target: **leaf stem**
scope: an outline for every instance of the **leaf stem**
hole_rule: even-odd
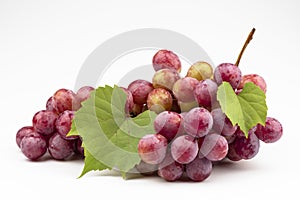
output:
[[[254,33],[256,29],[254,27],[249,34],[246,40],[242,49],[241,50],[237,60],[235,64],[237,66],[239,65],[240,61],[245,50],[248,44],[249,44],[253,37]]]

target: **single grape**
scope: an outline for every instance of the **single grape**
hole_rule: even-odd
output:
[[[228,152],[226,156],[229,160],[234,161],[238,161],[243,159],[236,153],[236,152],[234,143],[230,143],[232,144],[229,144],[228,148]]]
[[[154,89],[152,83],[149,82],[145,80],[139,80],[141,79],[133,81],[129,84],[127,89],[132,93],[134,103],[143,105],[144,104],[147,102],[147,98],[149,93]]]
[[[48,110],[52,111],[56,113],[60,113],[59,112],[55,104],[55,102],[53,96],[52,96],[47,100],[46,105],[46,110]]]
[[[147,100],[147,105],[148,109],[157,113],[157,114],[164,111],[170,111],[172,107],[172,103],[173,101],[172,96],[169,91],[166,90],[162,88],[155,88],[157,89],[153,89],[149,94]]]
[[[171,141],[178,133],[179,135],[182,130],[181,129],[182,119],[181,115],[175,112],[165,111],[164,111],[157,115],[154,121],[154,128],[156,132],[162,135],[169,141]]]
[[[28,159],[32,160],[36,160],[40,158],[46,153],[47,149],[47,143],[44,137],[41,135],[35,132],[30,132],[30,133],[23,137],[22,141],[21,139],[20,147],[22,152]]]
[[[182,164],[186,164],[191,162],[197,155],[199,150],[197,141],[192,137],[188,135],[178,136],[172,143],[171,146],[171,153],[174,160]]]
[[[194,91],[194,96],[197,101],[199,105],[207,108],[211,108],[211,107],[217,99],[216,100],[217,94],[218,86],[213,80],[209,79],[207,79],[200,81],[200,82],[196,87]]]
[[[75,135],[69,136],[67,136],[68,132],[71,130],[72,120],[74,117],[75,111],[66,110],[59,115],[57,120],[56,121],[56,129],[58,133],[59,133],[61,137],[67,140],[73,140],[78,139],[79,136]]]
[[[90,86],[84,86],[80,88],[77,92],[75,96],[75,102],[77,103],[73,103],[73,110],[77,110],[82,106],[81,104],[82,102],[87,100],[90,96],[91,92],[95,90],[96,89]]]
[[[201,146],[200,151],[206,158],[212,161],[219,161],[223,159],[227,155],[228,149],[228,145],[227,141],[223,136],[216,134],[213,133],[213,134],[206,135]]]
[[[125,109],[125,113],[128,114],[132,112],[134,105],[133,97],[132,94],[128,89],[121,87],[126,94],[126,98]]]
[[[234,134],[236,137],[245,137],[245,134],[240,128],[239,126]],[[253,126],[248,132],[248,135],[253,134],[254,134],[257,128],[257,126]]]
[[[239,83],[238,89],[243,89],[244,85],[248,82],[252,82],[253,83],[259,87],[265,92],[263,93],[266,93],[267,87],[265,80],[260,76],[256,74],[248,74],[243,76],[242,75],[242,79],[240,85]]]
[[[233,126],[231,122],[227,116],[225,115],[221,109],[222,108],[216,108],[211,111],[211,114],[213,118],[213,126],[212,128],[215,132],[220,133],[225,136],[229,136],[233,135],[236,131],[237,130],[237,126]]]
[[[211,129],[213,124],[213,120],[212,116],[209,111],[204,108],[200,107],[196,107],[198,108],[194,108],[187,113],[184,119],[184,128],[187,134],[188,134],[194,137],[202,137],[206,135]]]
[[[188,71],[186,77],[191,77],[196,79],[200,81],[203,80],[207,79],[211,79],[213,75],[213,69],[210,64],[207,63],[202,61],[200,61],[195,63],[188,69]]]
[[[194,92],[194,91],[196,87],[199,82],[197,79],[189,77],[186,77],[179,79],[174,83],[172,91],[177,100],[183,102],[191,102],[195,101]]]
[[[283,129],[281,123],[276,119],[271,117],[267,117],[265,124],[265,126],[263,126],[259,124],[258,123],[257,128],[255,132],[256,136],[262,141],[266,143],[273,143],[277,141],[281,138],[283,133]]]
[[[205,158],[199,159],[201,158],[195,158],[192,162],[186,165],[186,173],[189,178],[194,181],[200,182],[208,178],[210,175],[212,171],[212,162],[209,160]]]
[[[46,110],[42,110],[34,114],[32,121],[34,130],[38,133],[39,133],[46,136],[48,135],[52,135],[55,130],[55,124],[58,117],[58,116],[54,111]]]
[[[71,90],[62,88],[56,91],[53,96],[54,104],[58,111],[60,113],[66,110],[73,110],[73,105],[77,108],[78,103],[76,100],[74,92]]]
[[[179,57],[173,52],[168,50],[162,49],[163,50],[159,50],[154,56],[152,60],[153,67],[155,71],[156,71],[167,68],[167,69],[171,69],[175,70],[180,73],[181,71],[181,63]]]
[[[16,142],[18,146],[19,148],[20,146],[20,144],[23,138],[33,132],[34,132],[34,130],[32,126],[27,126],[23,127],[17,131],[16,138]]]
[[[74,140],[66,140],[61,137],[60,134],[56,133],[54,133],[54,135],[49,139],[49,143],[48,150],[50,154],[52,157],[53,158],[57,160],[64,160],[71,156],[73,154],[74,150]]]
[[[168,152],[164,160],[159,164],[158,169],[158,174],[159,176],[167,181],[175,181],[181,178],[184,172],[184,165],[177,162],[173,159],[171,154],[169,153]]]
[[[140,139],[139,143],[138,144],[138,151],[139,155],[143,161],[149,164],[157,164],[161,162],[164,158],[166,154],[167,148],[167,139],[163,136],[159,134],[153,134],[155,135],[149,134],[151,135],[146,135]]]
[[[158,169],[158,165],[156,164],[151,164],[147,163],[142,160],[141,161],[138,165],[135,166],[135,167],[139,173],[140,173],[145,176],[148,176],[155,175]]]
[[[223,81],[229,82],[233,89],[235,89],[239,86],[242,77],[241,72],[239,68],[233,64],[227,63],[223,63],[221,64],[215,68],[214,75],[214,79],[219,86]]]
[[[244,136],[237,136],[235,140],[232,144],[233,144],[237,155],[241,157],[243,159],[250,159],[254,157],[258,153],[260,145],[259,143],[259,139],[257,137],[254,133],[250,133],[247,138]]]
[[[156,71],[152,79],[152,83],[154,88],[161,88],[166,89],[170,91],[172,91],[173,86],[175,82],[179,79],[180,79],[180,76],[178,72],[172,69],[165,68],[167,69],[162,69],[158,71]]]

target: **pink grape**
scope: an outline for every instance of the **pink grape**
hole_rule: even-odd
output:
[[[176,113],[177,112],[164,111],[157,115],[157,116],[154,121],[154,128],[156,132],[164,136],[169,141],[171,141],[178,133],[179,135],[181,131],[182,133],[181,126],[183,120],[180,114]]]
[[[57,160],[64,160],[68,158],[73,154],[74,150],[74,141],[72,140],[66,140],[61,137],[60,134],[56,133],[54,133],[54,134],[49,140],[49,145],[48,150],[50,154],[52,157],[53,158]]]
[[[179,58],[174,52],[164,49],[160,50],[154,55],[154,56],[152,60],[153,67],[155,71],[157,71],[163,69],[171,69],[175,70],[180,73],[181,71],[181,63]]]
[[[76,101],[75,94],[72,90],[62,88],[56,91],[53,96],[54,104],[55,107],[58,111],[60,113],[66,110],[73,110],[73,104],[75,108],[78,108],[78,102]]]
[[[223,63],[221,64],[215,68],[214,75],[214,79],[219,86],[223,81],[229,82],[233,89],[236,89],[239,85],[241,81],[242,75],[242,74],[239,68],[233,64],[227,63]]]
[[[91,92],[95,90],[96,89],[90,86],[84,86],[80,88],[75,95],[75,102],[73,104],[73,110],[77,110],[82,106],[82,102],[86,101],[90,96]]]
[[[265,80],[260,76],[256,74],[248,74],[243,76],[242,75],[242,79],[241,82],[238,87],[238,89],[243,89],[244,85],[249,82],[251,82],[258,86],[259,87],[265,92],[263,93],[266,93],[267,87]]]
[[[176,138],[171,144],[171,153],[174,160],[179,163],[184,164],[190,163],[190,162],[194,160],[198,153],[198,149],[199,150],[197,141],[192,137],[188,135],[184,135]]]
[[[34,132],[34,130],[32,126],[27,126],[23,127],[17,131],[16,138],[16,142],[18,146],[19,148],[20,146],[20,144],[23,138],[33,132]]]
[[[184,128],[187,133],[188,134],[194,137],[202,137],[206,135],[211,129],[213,124],[213,120],[212,116],[209,111],[204,108],[200,107],[196,107],[198,108],[194,108],[188,112],[185,116],[184,121]]]
[[[190,102],[195,101],[194,92],[194,91],[196,87],[199,82],[197,79],[189,77],[186,77],[179,79],[174,83],[172,91],[177,100],[183,102]]]
[[[194,96],[197,101],[199,105],[207,108],[211,108],[211,107],[214,103],[216,100],[217,91],[218,87],[216,83],[213,80],[209,79],[205,79],[207,80],[203,80],[198,84],[197,85],[194,91]]]
[[[61,137],[67,140],[73,140],[78,139],[79,136],[74,136],[76,135],[71,136],[67,136],[68,132],[71,130],[72,120],[74,117],[75,111],[65,110],[67,111],[62,112],[58,117],[57,121],[56,122],[56,129],[58,133],[59,133]]]
[[[226,136],[230,136],[234,134],[236,132],[237,128],[237,126],[233,126],[231,122],[227,116],[225,115],[221,109],[222,108],[216,108],[211,111],[211,114],[213,118],[213,125],[212,129],[216,131],[218,133],[222,133],[222,135]]]
[[[257,155],[260,145],[259,140],[255,134],[250,132],[247,139],[245,136],[237,136],[235,140],[232,144],[233,144],[237,155],[241,157],[243,159],[250,159]]]
[[[22,141],[21,139],[20,147],[22,152],[28,159],[32,160],[36,160],[40,158],[46,153],[47,149],[47,142],[43,136],[35,132],[32,132],[23,137]]]
[[[129,84],[127,89],[130,91],[133,97],[133,99],[134,103],[139,104],[145,104],[147,101],[148,94],[154,89],[152,83],[149,82],[145,80],[139,80],[141,79],[133,81]]]
[[[159,134],[153,134],[155,135],[149,134],[151,135],[146,135],[140,139],[140,140],[138,144],[138,151],[139,155],[143,161],[149,164],[157,164],[161,162],[165,157],[167,149],[167,139],[163,136]]]
[[[273,143],[277,141],[282,137],[283,129],[281,123],[276,119],[271,117],[267,117],[265,124],[265,126],[263,126],[259,124],[258,123],[257,128],[255,132],[256,136],[262,141],[266,143]]]
[[[46,136],[48,135],[52,135],[55,130],[55,124],[58,117],[58,116],[54,111],[46,110],[42,110],[34,114],[32,121],[34,130],[38,133],[39,133]]]
[[[199,159],[201,158],[195,158],[192,162],[186,165],[186,173],[189,178],[194,181],[200,182],[203,181],[209,177],[212,171],[212,162],[209,160],[205,158]]]
[[[206,158],[212,161],[219,161],[223,159],[227,155],[228,149],[228,145],[227,141],[223,136],[216,134],[210,134],[206,136],[205,137],[201,146],[200,151]]]
[[[169,151],[166,155],[165,159],[158,165],[158,175],[167,181],[172,182],[170,181],[175,181],[181,178],[184,172],[184,165],[177,162],[173,159]]]

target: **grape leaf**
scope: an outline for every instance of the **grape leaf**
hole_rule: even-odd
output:
[[[100,87],[93,91],[89,99],[83,102],[82,106],[75,114],[75,116],[72,122],[72,127],[68,135],[80,135],[83,140],[85,152],[85,165],[81,176],[92,170],[117,169],[121,172],[124,179],[127,172],[140,162],[140,158],[137,151],[137,148],[140,138],[147,134],[155,134],[153,123],[156,115],[153,111],[146,111],[134,118],[130,118],[125,112],[126,94],[122,89],[116,86],[113,88],[109,86]]]
[[[248,131],[254,126],[258,124],[266,125],[265,124],[267,112],[266,97],[264,92],[257,86],[251,82],[245,84],[242,92],[237,95],[236,94],[228,82],[223,82],[219,87],[217,93],[217,98],[221,106],[222,111],[224,112],[233,124],[237,124],[244,133],[247,138],[248,136]]]

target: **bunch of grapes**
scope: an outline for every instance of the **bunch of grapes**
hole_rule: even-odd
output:
[[[203,62],[197,62],[190,67],[185,77],[180,77],[181,65],[179,58],[174,52],[167,50],[160,50],[153,56],[153,66],[156,72],[153,76],[152,83],[145,80],[137,80],[132,82],[127,89],[127,93],[130,98],[127,98],[127,109],[133,115],[137,115],[146,109],[152,110],[158,114],[154,122],[154,128],[157,134],[150,134],[141,138],[138,145],[138,152],[142,161],[135,167],[143,175],[156,174],[168,181],[174,181],[180,179],[184,175],[194,181],[202,181],[210,176],[214,163],[223,161],[225,158],[234,161],[245,160],[253,158],[258,153],[261,141],[268,143],[276,142],[282,135],[282,127],[279,121],[271,117],[267,117],[265,126],[259,125],[254,126],[249,132],[247,139],[237,124],[232,124],[229,119],[222,111],[216,97],[218,86],[224,81],[229,83],[237,94],[242,91],[245,83],[252,82],[266,92],[266,83],[262,77],[256,74],[243,75],[237,65],[229,63],[223,63],[219,65],[213,70],[210,64]]]
[[[80,155],[80,157],[84,157],[81,137],[77,136],[67,136],[67,134],[71,128],[72,120],[74,116],[74,112],[80,108],[82,102],[89,98],[91,92],[95,88],[88,86],[84,86],[75,93],[71,90],[62,88],[56,91],[46,102],[46,108],[35,113],[32,120],[32,125],[23,127],[19,129],[16,135],[16,143],[26,157],[31,160],[37,160],[46,154],[47,150],[52,158],[56,160],[66,160],[74,154]]]

